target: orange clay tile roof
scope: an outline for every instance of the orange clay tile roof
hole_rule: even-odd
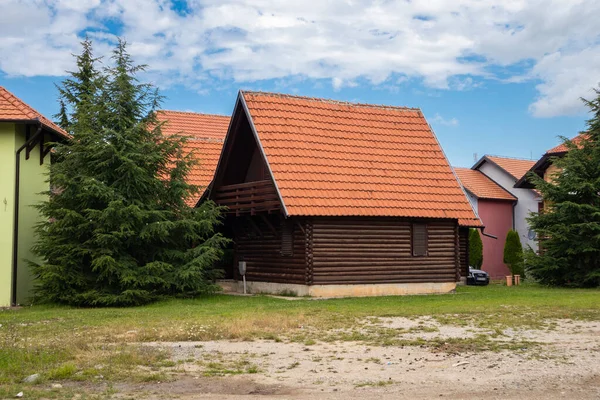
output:
[[[463,226],[482,226],[481,221],[477,217],[458,182],[437,140],[420,110],[407,108],[360,104],[279,94],[241,91],[287,211],[288,215],[319,216],[393,216],[458,219]]]
[[[470,192],[478,198],[483,199],[506,200],[517,201],[516,197],[478,170],[474,170],[467,168],[456,168],[455,166],[454,170],[464,188]]]
[[[65,131],[48,119],[1,86],[0,87],[0,121],[9,121],[13,122],[39,120],[44,127],[66,138],[70,137]]]
[[[189,201],[189,205],[195,205],[202,195],[203,190],[211,183],[217,165],[229,124],[230,116],[203,114],[174,111],[158,111],[157,116],[158,120],[165,123],[162,128],[162,132],[167,135],[178,134],[188,137],[185,154],[194,151],[199,161],[188,176],[188,183],[201,187],[197,196]]]
[[[517,159],[505,157],[495,156],[489,156],[489,155],[485,157],[496,164],[518,180],[525,175],[536,162],[537,161],[529,160]]]
[[[549,155],[559,154],[567,152],[569,150],[568,149],[563,142],[557,146],[547,151],[546,154]],[[570,140],[574,143],[572,144],[579,145],[577,144],[587,136],[583,133],[578,135],[572,139]]]

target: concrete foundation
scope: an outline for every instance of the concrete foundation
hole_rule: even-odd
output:
[[[372,284],[334,285],[310,285],[288,284],[265,282],[253,282],[247,281],[247,292],[254,294],[269,294],[299,296],[324,297],[358,297],[381,296],[404,295],[437,294],[449,293],[455,290],[456,286],[456,282],[431,283],[406,283]],[[237,292],[243,292],[243,282],[237,281]],[[231,283],[227,287],[232,288]]]

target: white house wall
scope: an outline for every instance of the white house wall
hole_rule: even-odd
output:
[[[520,237],[521,242],[524,248],[530,247],[536,252],[538,248],[537,239],[529,240],[529,234],[530,227],[526,220],[532,212],[538,212],[538,207],[539,199],[537,195],[533,190],[527,189],[513,188],[517,180],[505,171],[494,164],[486,161],[477,169],[496,182],[516,197],[518,201],[515,207],[514,219],[514,226]]]
[[[477,211],[478,213],[478,199],[473,194],[468,191],[465,190],[467,197],[472,206],[476,213]]]

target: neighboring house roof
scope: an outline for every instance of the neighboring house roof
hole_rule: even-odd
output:
[[[11,122],[29,122],[35,120],[39,121],[43,127],[52,132],[65,138],[69,138],[69,134],[62,129],[57,125],[42,115],[3,87],[0,85],[0,121]]]
[[[476,197],[480,199],[487,199],[500,200],[517,201],[516,197],[502,187],[480,171],[467,168],[456,168],[455,166],[454,170],[464,188]]]
[[[540,176],[543,176],[545,171],[551,163],[552,157],[560,157],[568,152],[567,146],[563,143],[562,143],[548,150],[528,171],[534,172]],[[514,187],[521,188],[533,188],[532,184],[525,178],[528,178],[524,175],[516,182]],[[570,140],[572,143],[578,146],[583,139],[587,137],[586,133],[581,133]]]
[[[524,176],[535,163],[535,160],[528,160],[497,156],[486,155],[484,158],[499,166],[502,169],[508,173],[517,180]],[[477,168],[474,165],[473,169]]]
[[[247,109],[251,124],[262,148],[288,215],[319,216],[392,216],[457,219],[463,226],[483,226],[458,182],[433,132],[419,109],[353,103],[280,94],[242,91],[239,98]]]
[[[219,159],[230,120],[230,116],[164,110],[157,113],[157,117],[160,122],[164,122],[162,129],[163,134],[168,135],[179,134],[188,138],[184,151],[186,155],[193,151],[196,155],[199,161],[192,169],[187,178],[188,183],[198,186],[202,189],[194,199],[190,199],[189,203],[195,205],[200,198],[203,190],[211,183]]]
[[[566,153],[568,150],[567,146],[563,143],[562,143],[544,153],[548,155],[554,156]],[[582,133],[571,139],[571,142],[576,145],[577,145],[587,136],[583,133]]]

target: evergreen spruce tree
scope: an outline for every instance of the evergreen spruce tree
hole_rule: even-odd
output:
[[[32,265],[38,278],[37,295],[40,300],[80,306],[126,306],[144,304],[165,296],[201,294],[214,290],[213,280],[221,274],[213,265],[221,258],[227,240],[214,230],[220,220],[220,209],[211,202],[205,202],[197,208],[189,207],[185,201],[199,190],[184,180],[195,161],[190,155],[184,156],[182,149],[185,139],[177,136],[163,136],[155,112],[160,103],[160,97],[153,86],[139,83],[136,76],[144,67],[135,65],[127,52],[125,43],[120,41],[113,54],[113,66],[100,71],[88,67],[96,60],[91,55],[91,43],[84,44],[85,63],[78,62],[78,69],[64,85],[60,93],[64,101],[72,107],[69,129],[74,136],[69,144],[56,146],[57,162],[52,165],[50,173],[55,191],[39,208],[46,220],[37,226],[38,239],[33,251],[46,261]]]
[[[78,124],[78,129],[81,129],[81,124],[86,123],[91,125],[94,123],[91,119],[96,117],[98,113],[97,107],[101,105],[98,99],[101,87],[105,84],[106,77],[98,71],[98,64],[101,58],[95,58],[93,54],[92,42],[87,38],[81,43],[82,49],[82,53],[76,56],[77,71],[69,72],[70,77],[57,86],[59,93],[60,112],[55,117],[59,126],[69,133],[71,130],[71,123]]]
[[[543,212],[532,215],[529,219],[531,225],[541,239],[539,257],[529,253],[527,257],[529,273],[541,283],[552,285],[586,287],[596,287],[600,285],[600,90],[595,90],[596,98],[590,101],[584,100],[591,112],[592,117],[587,122],[587,131],[581,140],[576,144],[563,137],[564,142],[569,151],[563,158],[557,158],[552,160],[558,171],[549,182],[531,173],[529,177],[541,193],[545,204]]]
[[[56,119],[55,123],[66,131],[69,131],[69,126],[70,124],[69,120],[68,113],[65,101],[61,98],[59,101],[60,106],[59,113],[54,116]]]
[[[483,262],[483,244],[478,230],[474,229],[470,229],[469,236],[469,265],[477,269],[481,269]]]
[[[523,251],[519,236],[517,232],[511,229],[507,234],[505,242],[504,251],[503,261],[508,267],[512,275],[517,275],[524,276],[524,258]]]

